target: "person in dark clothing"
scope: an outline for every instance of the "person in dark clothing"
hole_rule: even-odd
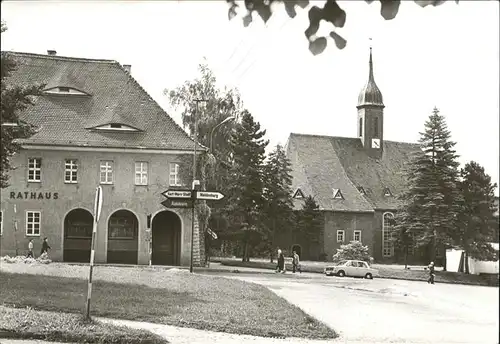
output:
[[[48,253],[48,249],[52,249],[51,248],[48,244],[46,236],[43,241],[41,251],[41,256],[44,253]]]
[[[284,273],[285,263],[284,255],[280,249],[278,249],[278,259],[277,272],[279,272]]]
[[[429,269],[429,277],[427,282],[430,284],[434,284],[435,271],[434,262],[431,262],[428,267]]]

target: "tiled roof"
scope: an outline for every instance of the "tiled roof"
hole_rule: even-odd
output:
[[[287,154],[295,155],[295,159],[291,159],[293,172],[293,189],[300,187],[306,197],[313,194],[321,209],[339,211],[352,211],[359,212],[372,211],[376,209],[397,209],[400,203],[396,197],[405,189],[405,181],[403,170],[413,154],[420,152],[418,144],[388,141],[384,141],[384,152],[382,158],[378,159],[370,156],[364,149],[359,138],[349,138],[298,134],[292,133],[289,138]],[[333,189],[340,189],[344,199],[333,199]],[[392,196],[384,196],[386,187],[391,192]],[[362,187],[365,192],[364,196],[357,188]],[[297,208],[300,204],[300,200],[295,200]],[[295,171],[302,171],[302,176],[298,175]]]
[[[76,89],[90,95],[58,95],[45,94],[37,98],[34,106],[30,106],[20,117],[25,121],[39,127],[39,131],[28,139],[20,141],[24,144],[57,145],[81,145],[93,147],[140,148],[175,150],[190,150],[194,142],[181,127],[176,124],[173,120],[125,70],[118,62],[110,60],[99,60],[14,52],[6,52],[17,61],[17,70],[7,79],[9,84],[23,85],[44,84],[46,89],[62,86]],[[123,124],[141,130],[136,132],[106,132],[89,129],[111,123]]]

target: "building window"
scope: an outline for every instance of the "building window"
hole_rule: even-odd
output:
[[[375,117],[374,120],[374,138],[378,138],[379,136],[379,124],[378,117]]]
[[[394,223],[394,215],[389,212],[383,214],[382,235],[382,249],[383,257],[392,257],[394,253],[394,249],[392,240],[392,236]]]
[[[384,195],[385,197],[389,197],[393,195],[392,194],[389,188],[385,188],[384,191]]]
[[[26,214],[26,235],[31,236],[39,236],[40,234],[41,216],[41,212],[39,211],[27,211]]]
[[[354,231],[353,240],[356,241],[361,242],[361,230],[356,230]]]
[[[148,173],[148,163],[146,162],[136,162],[135,165],[135,184],[138,185],[147,185],[148,183],[148,177],[147,179]]]
[[[41,158],[29,158],[28,161],[28,182],[40,182],[41,180]]]
[[[359,137],[362,137],[363,135],[363,119],[361,118],[359,118]]]
[[[67,183],[77,183],[77,167],[78,165],[77,160],[73,159],[66,159],[65,162],[65,177],[64,182]]]
[[[3,211],[0,211],[0,235],[4,234],[3,233]]]
[[[113,182],[113,162],[111,161],[101,161],[100,164],[100,183],[103,184],[112,184]]]
[[[344,242],[345,235],[345,231],[343,230],[337,230],[337,242]]]
[[[171,163],[170,165],[169,180],[169,185],[172,186],[181,186],[181,183],[179,173],[179,164],[175,163]]]

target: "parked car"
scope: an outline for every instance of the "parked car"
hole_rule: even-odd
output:
[[[333,266],[327,266],[324,270],[325,276],[331,276],[335,275],[341,277],[347,276],[356,277],[362,277],[370,279],[377,275],[378,271],[370,267],[367,262],[358,260],[344,260]]]

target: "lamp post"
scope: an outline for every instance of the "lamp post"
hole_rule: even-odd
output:
[[[203,99],[195,99],[196,105],[194,116],[194,133],[193,138],[194,144],[193,167],[193,173],[192,194],[193,196],[192,215],[191,242],[190,266],[190,273],[193,273],[193,260],[194,244],[195,210],[195,206],[194,195],[195,191],[196,169],[196,165],[197,143],[197,123],[198,103],[207,101]]]
[[[216,129],[229,122],[230,121],[234,120],[237,118],[234,116],[229,116],[219,123],[213,127],[210,133],[210,143],[209,150],[210,148],[210,153],[213,154],[213,135]],[[210,248],[210,241],[207,250],[208,261],[208,265],[210,265],[210,260],[209,256]],[[217,179],[215,179],[216,184],[215,186],[217,189]],[[219,226],[219,222],[217,217],[217,226]]]
[[[223,125],[224,124],[232,120],[234,120],[237,118],[234,116],[230,116],[226,118],[218,124],[211,130],[210,137],[210,152],[213,153],[213,135],[216,129]]]

